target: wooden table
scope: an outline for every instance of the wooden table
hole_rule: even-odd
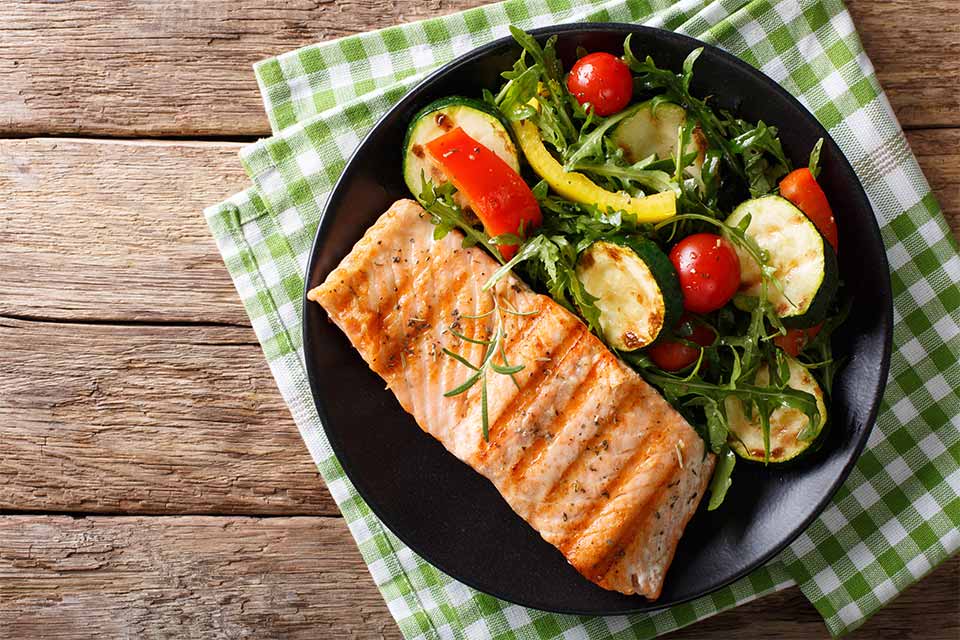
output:
[[[479,0],[159,1],[39,3],[4,0],[0,10],[0,393],[0,638],[251,638],[400,637],[284,406],[201,215],[201,209],[247,185],[236,155],[241,145],[269,132],[250,64],[299,45],[465,8]],[[907,135],[955,230],[960,226],[960,42],[956,4],[952,0],[856,2],[850,8]],[[960,633],[960,559],[954,558],[877,615],[853,637],[957,638]],[[797,589],[790,589],[678,632],[673,637],[711,637],[730,632],[777,638],[824,637],[823,622]]]

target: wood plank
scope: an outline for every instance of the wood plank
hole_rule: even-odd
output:
[[[477,0],[401,0],[385,3],[374,0],[254,0],[239,6],[231,0],[204,1],[141,0],[119,3],[108,0],[94,0],[53,5],[11,0],[0,3],[0,134],[30,135],[52,133],[123,136],[258,136],[270,132],[251,66],[256,61],[315,42],[451,12],[484,2]]]
[[[240,144],[195,142],[91,141],[55,139],[0,140],[0,254],[4,255],[4,269],[0,271],[0,314],[76,320],[167,321],[249,324],[202,214],[202,209],[245,187],[247,182],[237,156]]]
[[[4,620],[4,637],[13,640],[41,638],[87,638],[92,628],[102,637],[209,638],[233,637],[338,638],[401,638],[342,520],[329,518],[123,517],[0,516],[0,620]],[[956,638],[960,630],[960,618],[955,614],[960,593],[960,556],[953,558],[876,615],[849,638],[919,638],[936,640]],[[747,632],[752,637],[780,640],[827,637],[821,618],[795,587],[731,610],[668,636],[671,640],[735,636]]]
[[[190,638],[194,640],[230,638],[401,638],[341,518],[230,518],[224,517],[134,518],[4,517],[0,518],[0,635],[7,639],[126,638]]]
[[[955,0],[938,0],[934,2],[916,2],[912,0],[847,0],[847,4],[864,47],[876,69],[878,78],[887,94],[902,125],[906,128],[960,125],[960,26],[957,17],[957,4]]]
[[[386,4],[372,0],[292,0],[282,3],[254,0],[239,6],[230,0],[212,0],[204,3],[143,0],[120,3],[104,0],[52,4],[10,0],[0,4],[0,134],[33,135],[48,133],[123,136],[259,136],[269,132],[251,67],[252,62],[307,44],[484,4],[482,0],[398,0]],[[954,0],[932,0],[928,2],[853,0],[850,7],[881,81],[905,126],[960,125],[960,33],[956,28]]]
[[[0,510],[149,513],[337,514],[336,510],[301,440],[250,329],[231,327],[107,326],[30,322],[0,318],[0,440],[3,444],[0,466]]]
[[[0,314],[61,320],[169,322],[167,321],[249,323],[202,218],[201,209],[242,187],[245,183],[233,143],[94,141],[51,139],[0,140],[0,198],[6,204],[0,211],[0,251],[7,267],[0,271]],[[910,131],[907,136],[954,229],[960,233],[960,129]]]

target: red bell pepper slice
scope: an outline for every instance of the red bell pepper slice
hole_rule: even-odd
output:
[[[542,215],[537,201],[530,188],[517,172],[494,152],[472,138],[458,126],[426,144],[427,150],[459,192],[463,194],[491,237],[506,234],[521,235],[521,231],[527,231],[542,224]],[[515,256],[517,245],[497,245],[504,259],[508,260]]]
[[[793,171],[780,181],[780,192],[782,196],[794,204],[810,219],[836,252],[838,247],[838,230],[832,211],[825,194],[808,168],[802,168]]]

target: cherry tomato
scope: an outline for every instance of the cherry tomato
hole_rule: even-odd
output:
[[[798,207],[814,224],[835,251],[838,247],[838,230],[832,211],[825,194],[808,168],[802,168],[793,171],[781,180],[779,187],[781,195]]]
[[[678,371],[696,362],[700,355],[700,349],[688,345],[675,339],[665,338],[647,349],[646,352],[656,365],[667,371]],[[685,313],[674,333],[686,340],[702,346],[710,346],[714,340],[714,334],[710,329]]]
[[[684,308],[695,313],[707,313],[721,308],[731,299],[738,289],[740,281],[740,264],[738,256],[730,243],[717,235],[708,233],[699,233],[684,238],[674,246],[670,253],[670,258],[678,274],[684,297]]]
[[[804,329],[797,328],[793,329],[789,329],[785,335],[778,335],[773,340],[775,344],[789,355],[795,357],[800,353],[813,338],[815,338],[822,328],[822,324],[817,325]]]
[[[632,75],[628,66],[619,58],[608,53],[595,52],[581,58],[573,65],[567,80],[567,86],[572,95],[582,104],[589,103],[597,115],[606,116],[616,113],[628,105],[632,96],[633,86]]]

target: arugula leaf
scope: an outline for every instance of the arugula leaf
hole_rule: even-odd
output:
[[[537,65],[525,69],[520,58],[513,74],[508,72],[504,75],[512,76],[494,99],[494,103],[507,119],[511,121],[517,121],[536,116],[536,109],[528,103],[536,94],[541,71]]]
[[[589,134],[583,135],[583,127],[579,139],[566,159],[564,166],[565,171],[573,171],[576,164],[587,159],[606,156],[603,142],[606,134],[614,125],[635,114],[643,104],[637,104],[623,110],[616,114],[603,119]],[[594,118],[591,110],[590,121]]]
[[[712,511],[718,508],[723,501],[729,488],[732,484],[731,477],[736,461],[736,456],[727,444],[723,448],[719,454],[714,471],[709,487],[711,494],[707,509]]]
[[[713,398],[708,396],[698,396],[684,403],[687,406],[699,406],[703,408],[707,427],[705,440],[713,452],[719,454],[726,445],[729,431],[729,424],[726,417],[724,405]]]
[[[768,126],[760,120],[755,127],[742,120],[733,120],[730,125],[730,132],[737,135],[730,140],[731,149],[742,158],[751,196],[757,197],[776,191],[780,178],[790,172],[790,164],[785,156],[775,127]]]
[[[808,168],[815,179],[819,177],[820,171],[819,163],[821,151],[824,139],[820,138],[815,144],[810,154],[809,159]]]
[[[563,154],[579,138],[579,132],[573,121],[573,114],[579,105],[569,93],[563,81],[563,69],[556,52],[556,44],[557,36],[551,36],[542,48],[534,37],[511,24],[510,29],[512,37],[535,62],[529,69],[535,70],[538,77],[537,87],[533,95],[528,96],[524,104],[536,94],[540,108],[527,116],[534,119],[541,131],[543,139]]]
[[[838,371],[845,363],[844,359],[837,360],[832,357],[831,339],[836,330],[845,322],[852,308],[852,300],[848,298],[837,310],[822,323],[820,331],[817,335],[805,348],[799,357],[800,361],[809,368],[819,368],[821,387],[828,398],[832,395],[832,390],[834,379]],[[842,293],[837,294],[838,299],[844,299]]]
[[[643,61],[635,56],[631,47],[631,35],[624,41],[624,58],[629,66],[638,76],[636,83],[643,91],[655,92],[687,109],[689,119],[698,126],[712,148],[716,149],[725,166],[748,187],[754,197],[772,192],[776,187],[776,179],[790,171],[790,165],[783,153],[775,128],[766,126],[762,122],[755,126],[732,118],[728,114],[715,112],[705,101],[693,96],[690,91],[695,63],[702,53],[702,47],[692,51],[684,61],[682,72],[678,74],[659,68],[649,56]]]
[[[578,251],[565,237],[538,234],[527,240],[519,249],[516,255],[493,274],[483,286],[483,290],[489,290],[510,271],[522,265],[528,281],[541,284],[547,289],[552,298],[574,313],[579,313],[587,322],[589,329],[600,335],[599,310],[595,305],[596,298],[586,291],[576,275],[575,268]]]
[[[497,246],[497,242],[484,231],[475,227],[467,220],[461,207],[454,201],[453,194],[457,192],[451,183],[445,183],[437,187],[421,173],[421,192],[419,198],[424,208],[431,217],[431,221],[436,225],[433,234],[434,239],[438,240],[444,237],[455,228],[461,230],[464,234],[462,246],[466,248],[479,244],[488,250],[502,265],[505,261]]]
[[[648,189],[651,193],[657,193],[679,189],[671,176],[664,171],[644,169],[644,160],[632,165],[620,164],[616,160],[609,158],[600,162],[581,161],[573,165],[569,170],[583,172],[589,174],[591,178],[598,176],[617,179],[620,183],[608,188],[612,190],[628,189],[634,185]]]

